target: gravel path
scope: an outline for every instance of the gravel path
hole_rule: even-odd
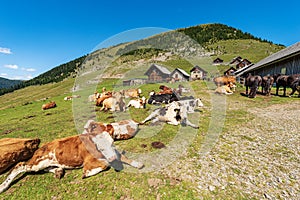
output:
[[[188,180],[197,184],[195,186],[200,198],[204,194],[209,197],[213,197],[214,193],[223,194],[234,199],[241,197],[260,199],[300,199],[300,107],[299,101],[282,105],[273,105],[263,109],[248,110],[255,118],[242,126],[239,123],[236,127],[232,127],[232,132],[226,132],[222,134],[213,149],[206,155],[201,158],[196,157],[183,161],[179,161],[170,168],[174,169],[163,172],[168,176],[176,177],[182,180]]]

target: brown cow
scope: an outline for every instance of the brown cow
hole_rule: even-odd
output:
[[[44,145],[36,151],[31,159],[25,162],[18,163],[12,170],[4,182],[0,186],[0,193],[6,190],[17,176],[20,174],[28,172],[37,172],[43,170],[47,170],[50,172],[54,173],[56,178],[61,178],[64,174],[64,169],[71,169],[83,167],[83,174],[82,178],[86,178],[97,174],[111,166],[120,171],[123,167],[122,163],[128,164],[136,168],[142,168],[143,164],[133,160],[128,159],[125,155],[119,153],[113,146],[113,141],[108,132],[104,131],[96,134],[82,134],[55,140]]]
[[[123,94],[120,92],[114,92],[111,97],[104,99],[104,101],[102,103],[102,108],[99,110],[103,111],[102,110],[108,111],[106,110],[115,111],[121,111],[125,112],[126,108],[126,104],[125,103]]]
[[[42,110],[44,110],[56,107],[57,106],[55,102],[53,101],[50,102],[42,105]]]
[[[156,94],[172,94],[173,93],[173,89],[168,87],[164,85],[160,85],[159,89],[162,90]]]
[[[126,90],[122,90],[119,92],[123,93],[125,98],[136,98],[140,97],[140,96],[142,92],[142,90],[140,89],[131,88]]]
[[[112,95],[112,92],[108,91],[109,92],[102,92],[101,96],[100,94],[96,101],[96,106],[103,106],[103,102],[104,100],[109,98],[112,97],[113,93]]]
[[[223,85],[229,85],[230,83],[230,86],[234,86],[230,88],[233,90],[235,89],[236,81],[236,77],[234,76],[222,76],[220,77],[215,77],[213,80],[216,85],[217,86],[219,87]]]

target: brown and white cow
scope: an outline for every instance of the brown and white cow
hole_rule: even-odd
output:
[[[96,122],[92,120],[90,120],[85,124],[83,134],[90,133],[94,134],[96,133],[100,133],[104,131],[108,132],[114,141],[115,140],[124,140],[129,139],[135,136],[139,129],[139,123],[136,122],[130,119],[131,120],[122,120],[118,122],[108,123]]]
[[[228,85],[222,85],[224,86],[217,87],[215,91],[215,93],[219,94],[223,94],[228,95],[233,94],[233,92]]]
[[[129,107],[133,107],[139,109],[139,108],[143,109],[146,108],[147,99],[143,96],[143,97],[138,99],[134,99],[130,100],[126,107],[129,108]]]
[[[55,102],[53,101],[50,102],[42,105],[42,110],[50,109],[51,108],[55,108],[57,106]]]
[[[108,111],[106,110],[114,111],[118,111],[125,112],[126,108],[126,104],[125,103],[123,94],[119,92],[114,92],[112,95],[112,97],[106,98],[102,103],[102,108],[99,110],[103,111],[102,110]]]
[[[117,170],[121,170],[123,166],[122,163],[125,163],[139,169],[143,167],[143,164],[133,160],[131,160],[124,155],[119,153],[113,146],[113,141],[108,132],[105,131],[97,134],[87,133],[89,134],[82,134],[55,140],[44,145],[37,150],[35,152],[31,159],[25,162],[18,163],[11,171],[4,182],[0,186],[0,193],[6,190],[18,175],[28,172],[36,172],[44,170],[54,173],[56,178],[61,178],[64,174],[64,169],[83,168],[83,174],[82,178],[86,178],[97,174],[111,166]]]

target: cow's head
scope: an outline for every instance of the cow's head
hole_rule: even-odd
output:
[[[87,120],[89,121],[85,124],[83,133],[81,134],[86,134],[88,133],[96,135],[94,134],[100,134],[105,131],[109,133],[111,136],[112,138],[114,130],[112,125],[110,124],[106,124],[106,125],[100,122],[96,122],[93,120]]]
[[[140,99],[139,99],[141,107],[145,109],[146,107],[147,100],[144,96]]]
[[[198,99],[195,99],[195,106],[198,107],[203,107],[204,106],[200,98],[196,98]]]

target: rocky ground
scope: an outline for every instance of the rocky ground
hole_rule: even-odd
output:
[[[232,127],[232,131],[223,133],[220,136],[217,143],[207,155],[191,158],[182,162],[178,162],[170,168],[173,169],[163,172],[170,177],[176,177],[177,180],[188,180],[196,184],[195,186],[200,198],[204,196],[210,197],[214,197],[214,194],[224,194],[226,197],[234,199],[241,197],[259,199],[300,199],[300,107],[299,101],[287,104],[273,105],[263,109],[255,108],[247,111],[253,116],[253,120],[251,120],[242,126],[240,124],[235,127]]]

